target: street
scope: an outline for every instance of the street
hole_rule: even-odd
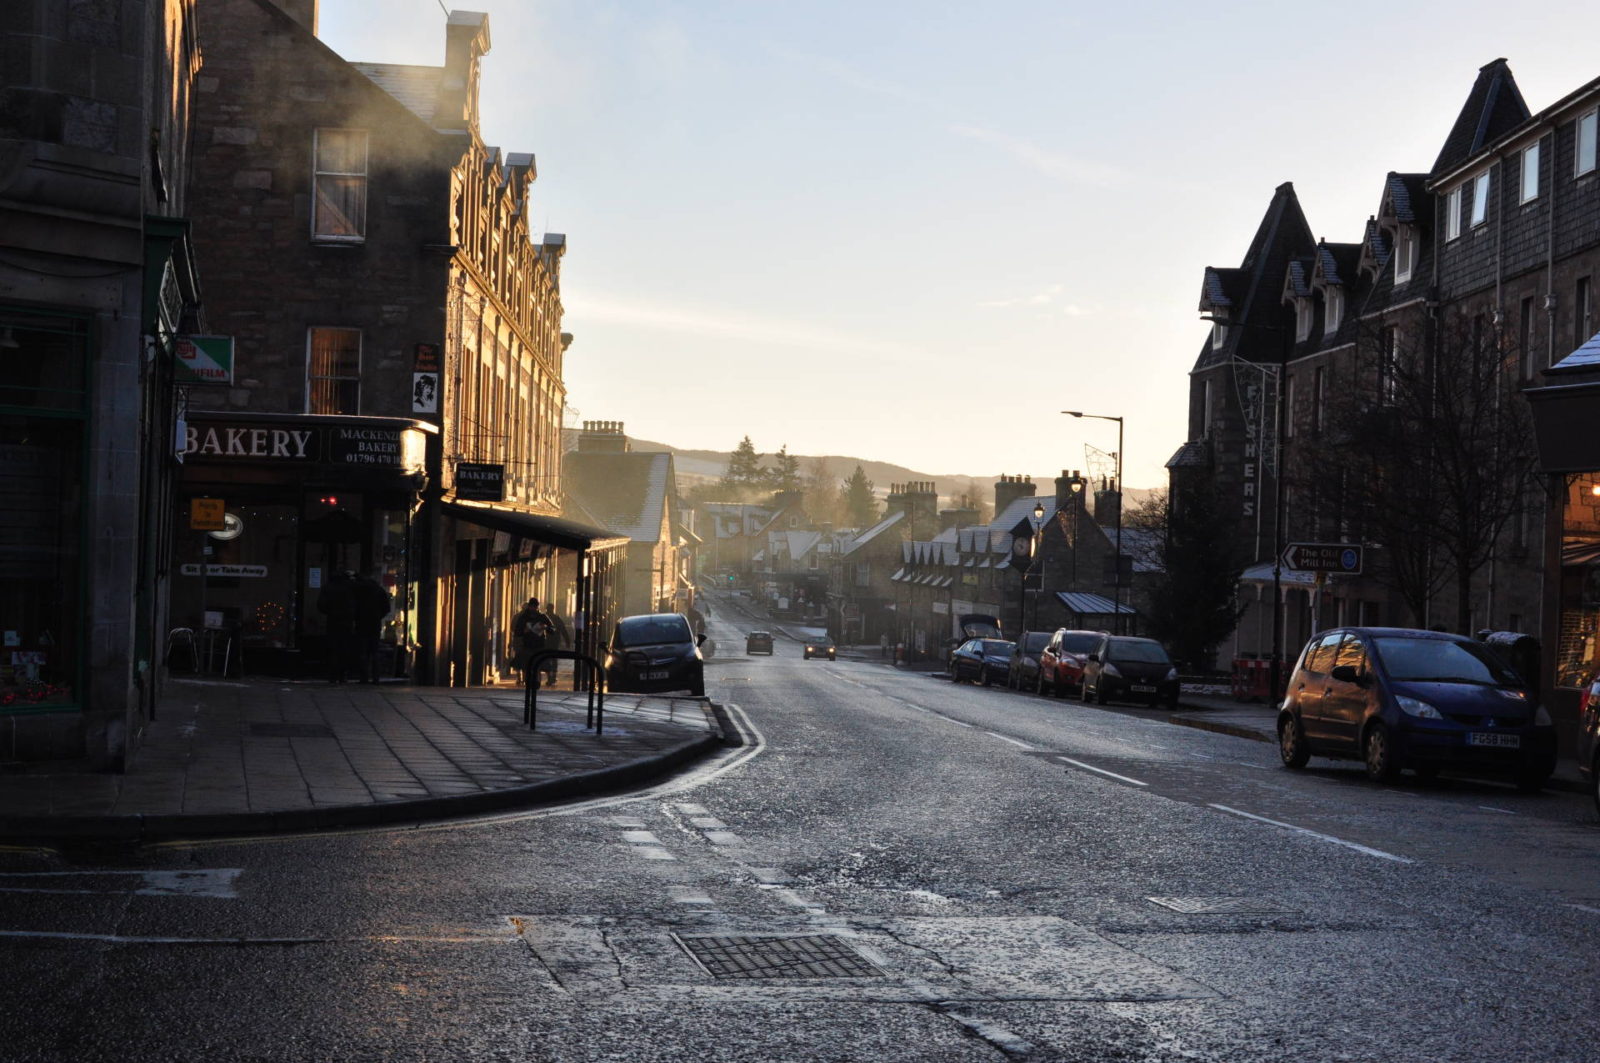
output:
[[[1600,828],[1585,797],[1458,780],[1370,785],[1357,765],[1314,760],[1303,774],[1282,770],[1272,745],[1168,724],[1160,711],[1089,706],[898,671],[877,660],[802,661],[800,645],[780,635],[773,658],[743,655],[744,619],[717,600],[706,686],[745,730],[747,743],[649,790],[517,813],[404,828],[157,846],[129,852],[0,850],[0,1060],[1594,1060],[1600,1031],[1592,994],[1600,979]]]

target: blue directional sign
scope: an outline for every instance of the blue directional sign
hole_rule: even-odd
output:
[[[1363,565],[1363,548],[1360,544],[1338,543],[1290,543],[1281,556],[1282,565],[1290,570],[1353,575],[1360,575]]]

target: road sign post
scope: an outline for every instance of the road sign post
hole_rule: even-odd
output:
[[[1361,544],[1341,543],[1289,543],[1281,557],[1283,567],[1296,571],[1350,575],[1361,575],[1364,561],[1364,548]]]

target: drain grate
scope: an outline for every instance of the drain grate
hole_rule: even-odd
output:
[[[858,978],[883,977],[883,972],[854,951],[835,935],[767,936],[736,936],[718,935],[696,936],[674,935],[682,947],[714,977],[736,979],[812,978]]]
[[[250,732],[253,737],[306,738],[333,738],[332,728],[322,724],[269,723],[259,722],[250,724]]]
[[[1210,896],[1206,897],[1148,897],[1149,902],[1185,914],[1275,914],[1292,913],[1297,910],[1267,898],[1251,897],[1227,897]]]

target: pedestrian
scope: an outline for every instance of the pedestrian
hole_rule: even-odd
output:
[[[380,678],[379,655],[381,648],[381,629],[383,620],[391,613],[393,605],[391,596],[374,575],[368,574],[356,579],[352,586],[354,601],[354,635],[361,683],[377,684]]]
[[[356,596],[354,590],[354,571],[336,571],[318,596],[317,608],[325,617],[327,644],[328,682],[336,684],[344,683],[355,653]]]
[[[523,675],[524,683],[530,679],[528,671],[537,655],[546,648],[554,633],[554,625],[549,616],[540,609],[540,601],[535,597],[530,596],[526,603],[513,618],[511,626],[512,650],[512,663]],[[543,670],[549,670],[541,664]]]

